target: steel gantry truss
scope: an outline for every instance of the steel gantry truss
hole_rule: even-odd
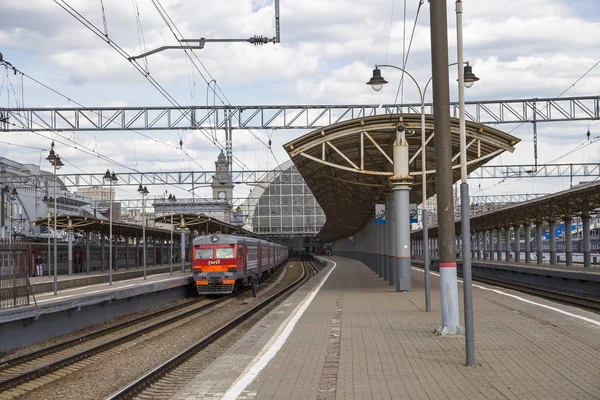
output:
[[[534,165],[483,165],[469,174],[470,178],[478,179],[528,178],[567,177],[572,178],[577,177],[600,178],[600,164],[594,163],[582,163],[578,164],[554,164],[538,165],[536,170]],[[196,188],[212,185],[216,171],[174,171],[172,172],[119,172],[119,186],[160,185],[179,185]],[[67,187],[104,186],[103,178],[105,173],[98,172],[96,173],[64,174],[57,174],[58,179]],[[233,184],[260,185],[269,185],[270,181],[264,178],[272,171],[266,170],[257,170],[253,171],[232,171]],[[38,175],[4,176],[0,175],[0,183],[9,184],[37,184],[41,182],[53,180],[53,175]]]
[[[232,129],[317,129],[350,119],[387,114],[420,114],[420,104],[388,105],[298,105],[228,106],[148,107],[32,108],[0,108],[0,129],[4,131],[111,131],[134,130],[158,130],[216,128],[226,129],[230,123]],[[509,123],[574,121],[600,119],[600,96],[579,96],[577,97],[518,99],[475,101],[465,102],[465,114],[468,121],[489,125]],[[451,113],[458,116],[458,103],[451,103]],[[432,104],[426,104],[426,113],[433,113]]]

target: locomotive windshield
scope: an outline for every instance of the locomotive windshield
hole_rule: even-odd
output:
[[[217,248],[216,251],[216,258],[234,258],[234,249],[232,248]]]
[[[207,249],[196,249],[196,259],[204,259],[213,258],[213,249],[211,248]]]

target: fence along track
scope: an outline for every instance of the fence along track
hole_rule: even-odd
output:
[[[217,329],[180,353],[109,397],[109,400],[136,398],[151,399],[159,397],[166,391],[172,391],[175,385],[181,385],[182,380],[189,380],[198,374],[198,370],[184,365],[189,359],[191,365],[195,356],[201,357],[201,351],[268,305],[277,299],[305,282],[317,273],[311,263],[300,262],[303,269],[302,276],[287,287],[272,295],[220,328]],[[153,384],[160,380],[160,385]]]

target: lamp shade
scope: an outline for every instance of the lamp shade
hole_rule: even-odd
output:
[[[468,64],[467,63],[464,67],[464,85],[467,89],[468,88],[472,87],[475,82],[479,80],[479,79],[472,71],[472,67]]]
[[[369,81],[366,84],[371,85],[374,90],[379,91],[383,86],[383,85],[389,83],[381,76],[381,72],[380,69],[376,67],[373,71],[373,75]]]

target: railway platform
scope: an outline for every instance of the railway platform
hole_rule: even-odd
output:
[[[0,309],[0,334],[3,339],[0,343],[0,352],[7,351],[64,334],[96,324],[106,322],[121,316],[159,306],[167,302],[181,298],[193,293],[192,277],[188,267],[182,274],[178,268],[174,268],[171,276],[169,266],[155,266],[147,268],[147,277],[144,281],[142,268],[121,269],[113,272],[113,284],[108,284],[108,271],[86,274],[58,275],[58,291],[56,297],[53,292],[53,278],[43,277],[30,278],[35,300],[30,295],[30,305]]]
[[[260,321],[230,349],[202,372],[173,398],[177,400],[250,399],[444,399],[449,398],[496,399],[600,399],[600,315],[505,289],[474,283],[473,288],[475,331],[476,367],[465,367],[465,336],[437,336],[433,333],[441,323],[439,277],[433,272],[431,281],[432,313],[425,312],[422,270],[412,269],[413,290],[406,293],[398,293],[362,263],[347,258],[329,257],[329,266]]]

